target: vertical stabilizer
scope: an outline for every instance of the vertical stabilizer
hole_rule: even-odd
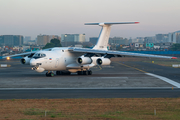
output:
[[[97,25],[102,26],[101,32],[100,32],[98,40],[96,44],[93,48],[93,49],[108,50],[107,47],[109,39],[111,29],[111,25],[116,24],[135,24],[140,22],[113,22],[115,23],[111,22],[113,23],[85,23],[85,25]]]

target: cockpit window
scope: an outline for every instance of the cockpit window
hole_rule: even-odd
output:
[[[37,59],[40,58],[46,57],[46,54],[42,53],[38,53],[34,54],[33,58]]]

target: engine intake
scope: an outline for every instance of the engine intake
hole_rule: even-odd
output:
[[[26,65],[30,65],[30,60],[32,59],[27,57],[29,56],[27,56],[21,59],[21,63]]]
[[[92,59],[88,57],[80,57],[77,59],[77,63],[82,64],[91,64],[92,63]]]
[[[106,58],[98,58],[96,62],[98,65],[110,65],[111,61],[110,59]]]

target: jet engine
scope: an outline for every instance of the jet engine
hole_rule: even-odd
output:
[[[111,61],[109,58],[98,58],[96,62],[98,65],[110,65]]]
[[[26,65],[30,65],[30,60],[32,59],[27,57],[29,56],[27,56],[21,59],[21,63]]]
[[[91,64],[92,63],[92,59],[88,57],[80,57],[77,59],[77,63],[82,64]]]

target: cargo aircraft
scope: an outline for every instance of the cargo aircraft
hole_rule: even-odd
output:
[[[175,57],[163,56],[155,55],[143,54],[126,52],[116,51],[111,51],[107,49],[108,42],[110,34],[111,26],[117,24],[136,24],[140,22],[106,22],[102,23],[85,23],[85,25],[98,25],[102,27],[98,40],[95,46],[91,49],[86,48],[66,47],[56,47],[48,49],[37,51],[29,52],[18,54],[3,57],[9,59],[11,58],[9,57],[22,56],[24,57],[21,59],[21,63],[25,65],[30,65],[32,66],[32,70],[39,72],[47,71],[45,76],[54,76],[53,70],[54,71],[56,71],[56,75],[62,75],[67,74],[76,73],[79,75],[91,75],[92,73],[93,72],[89,69],[97,65],[110,65],[111,61],[110,58],[115,57],[122,57],[129,56],[142,57],[163,58],[174,59],[178,59]]]

